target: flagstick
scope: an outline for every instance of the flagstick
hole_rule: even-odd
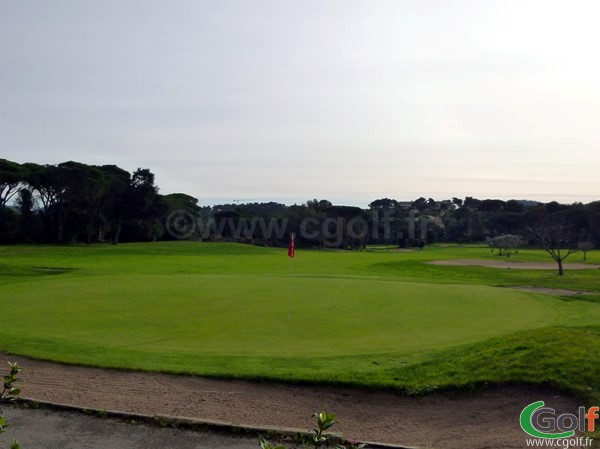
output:
[[[288,303],[288,320],[291,320],[291,305],[292,289],[293,269],[293,258],[290,258],[290,277],[289,282]]]

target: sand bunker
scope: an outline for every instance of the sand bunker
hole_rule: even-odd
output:
[[[451,266],[477,266],[493,268],[515,269],[534,270],[557,270],[558,268],[557,263],[552,262],[546,263],[542,263],[516,262],[500,260],[468,259],[456,259],[452,260],[431,261],[429,264]],[[600,269],[600,265],[577,263],[565,263],[563,265],[565,270],[599,269]]]
[[[421,397],[407,397],[392,393],[339,387],[292,385],[211,379],[190,376],[120,371],[65,365],[0,354],[0,366],[6,366],[5,360],[19,361],[23,369],[21,387],[26,398],[80,406],[95,409],[116,410],[134,413],[170,415],[258,426],[276,426],[308,429],[313,425],[311,414],[324,409],[338,414],[340,422],[335,430],[348,438],[412,446],[452,449],[515,449],[524,447],[525,436],[518,424],[518,417],[523,407],[535,401],[543,400],[561,412],[575,412],[579,403],[576,399],[549,389],[527,386],[504,386],[476,392],[437,393]],[[139,447],[132,441],[130,447]]]

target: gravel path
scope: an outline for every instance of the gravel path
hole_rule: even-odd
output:
[[[547,390],[529,387],[499,387],[474,393],[460,393],[434,394],[419,398],[411,398],[387,392],[371,392],[347,388],[291,385],[208,379],[197,377],[109,370],[57,364],[0,354],[0,366],[6,366],[5,360],[18,361],[23,368],[22,383],[23,394],[26,398],[74,405],[97,410],[111,410],[154,415],[171,415],[243,425],[307,429],[312,426],[311,414],[324,409],[337,413],[340,423],[336,430],[348,439],[401,444],[408,446],[457,449],[482,448],[524,448],[524,435],[518,424],[519,413],[527,405],[540,399],[560,411],[574,412],[578,404],[575,399]],[[135,439],[144,437],[131,432],[131,447],[139,447]],[[89,447],[119,447],[107,445],[99,436],[102,445]],[[211,447],[230,447],[225,445]]]

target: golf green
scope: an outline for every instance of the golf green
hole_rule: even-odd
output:
[[[559,314],[551,303],[527,294],[488,286],[428,284],[375,280],[297,277],[290,285],[290,278],[276,276],[144,275],[122,275],[74,277],[66,279],[54,275],[32,283],[20,283],[9,287],[13,307],[12,319],[0,330],[3,340],[13,340],[24,334],[32,338],[97,348],[221,355],[267,355],[290,356],[315,355],[342,355],[435,349],[479,340],[520,330],[549,325]]]
[[[600,302],[596,293],[566,297],[506,288],[526,285],[600,292],[599,270],[570,270],[561,278],[552,270],[524,270],[430,265],[433,260],[464,259],[499,260],[485,247],[436,246],[419,251],[399,252],[378,248],[357,252],[298,250],[290,278],[290,261],[284,249],[225,243],[163,242],[142,244],[74,246],[0,246],[0,306],[3,318],[0,328],[0,350],[36,358],[96,366],[216,376],[300,382],[338,383],[415,392],[500,382],[528,382],[552,384],[586,397],[600,398],[595,386],[600,373],[595,361],[600,354]],[[548,261],[544,251],[524,250],[510,260],[525,262]],[[589,252],[589,263],[600,263],[600,252]]]

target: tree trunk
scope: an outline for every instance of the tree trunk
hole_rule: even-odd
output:
[[[64,223],[59,218],[57,226],[57,242],[60,243],[64,243]]]
[[[561,276],[564,274],[563,266],[563,262],[562,259],[559,259],[557,260],[559,268],[558,274]]]
[[[64,235],[65,235],[65,226],[67,222],[67,219],[69,215],[69,209],[60,207],[57,211],[57,237],[58,243],[66,243]]]
[[[117,225],[115,230],[114,230],[112,242],[115,246],[116,245],[120,242],[119,241],[120,234],[122,227],[120,220]]]

